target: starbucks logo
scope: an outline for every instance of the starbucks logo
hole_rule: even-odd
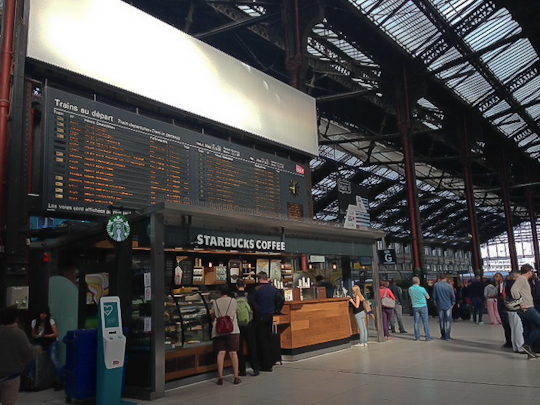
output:
[[[122,242],[126,240],[129,236],[130,232],[130,226],[128,222],[127,218],[121,215],[114,215],[109,218],[106,228],[109,237],[117,242]]]

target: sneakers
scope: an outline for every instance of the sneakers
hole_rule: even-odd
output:
[[[523,344],[520,348],[522,351],[528,354],[529,358],[537,358],[538,356],[536,354],[529,345],[525,344]]]
[[[406,334],[409,333],[405,330],[401,330],[400,333],[402,334]]]

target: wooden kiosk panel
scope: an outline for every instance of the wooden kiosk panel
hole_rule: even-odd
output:
[[[295,349],[343,339],[350,338],[352,328],[348,305],[348,298],[335,298],[331,299],[327,299],[308,301],[298,301],[286,302],[283,310],[283,314],[280,319],[276,319],[277,323],[286,326],[281,334],[281,339],[282,349]]]

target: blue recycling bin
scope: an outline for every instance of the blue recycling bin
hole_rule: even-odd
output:
[[[72,399],[83,400],[96,397],[97,339],[97,329],[83,329],[81,330],[68,331],[63,341],[66,345],[65,384],[65,390],[68,403]]]
[[[96,396],[97,350],[97,329],[81,329],[67,332],[63,339],[66,346],[66,360],[64,369],[65,375],[65,382],[66,402],[70,403],[72,399],[80,401],[97,397]],[[122,392],[124,391],[125,385],[125,366],[122,384]],[[123,328],[125,336],[129,328]],[[127,364],[127,353],[124,363]]]

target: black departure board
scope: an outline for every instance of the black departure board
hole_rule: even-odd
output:
[[[307,166],[279,157],[157,120],[49,87],[45,91],[44,171],[43,206],[45,210],[86,214],[105,214],[120,212],[127,213],[162,201],[208,206],[235,211],[302,216],[307,214],[307,184],[305,173]]]

